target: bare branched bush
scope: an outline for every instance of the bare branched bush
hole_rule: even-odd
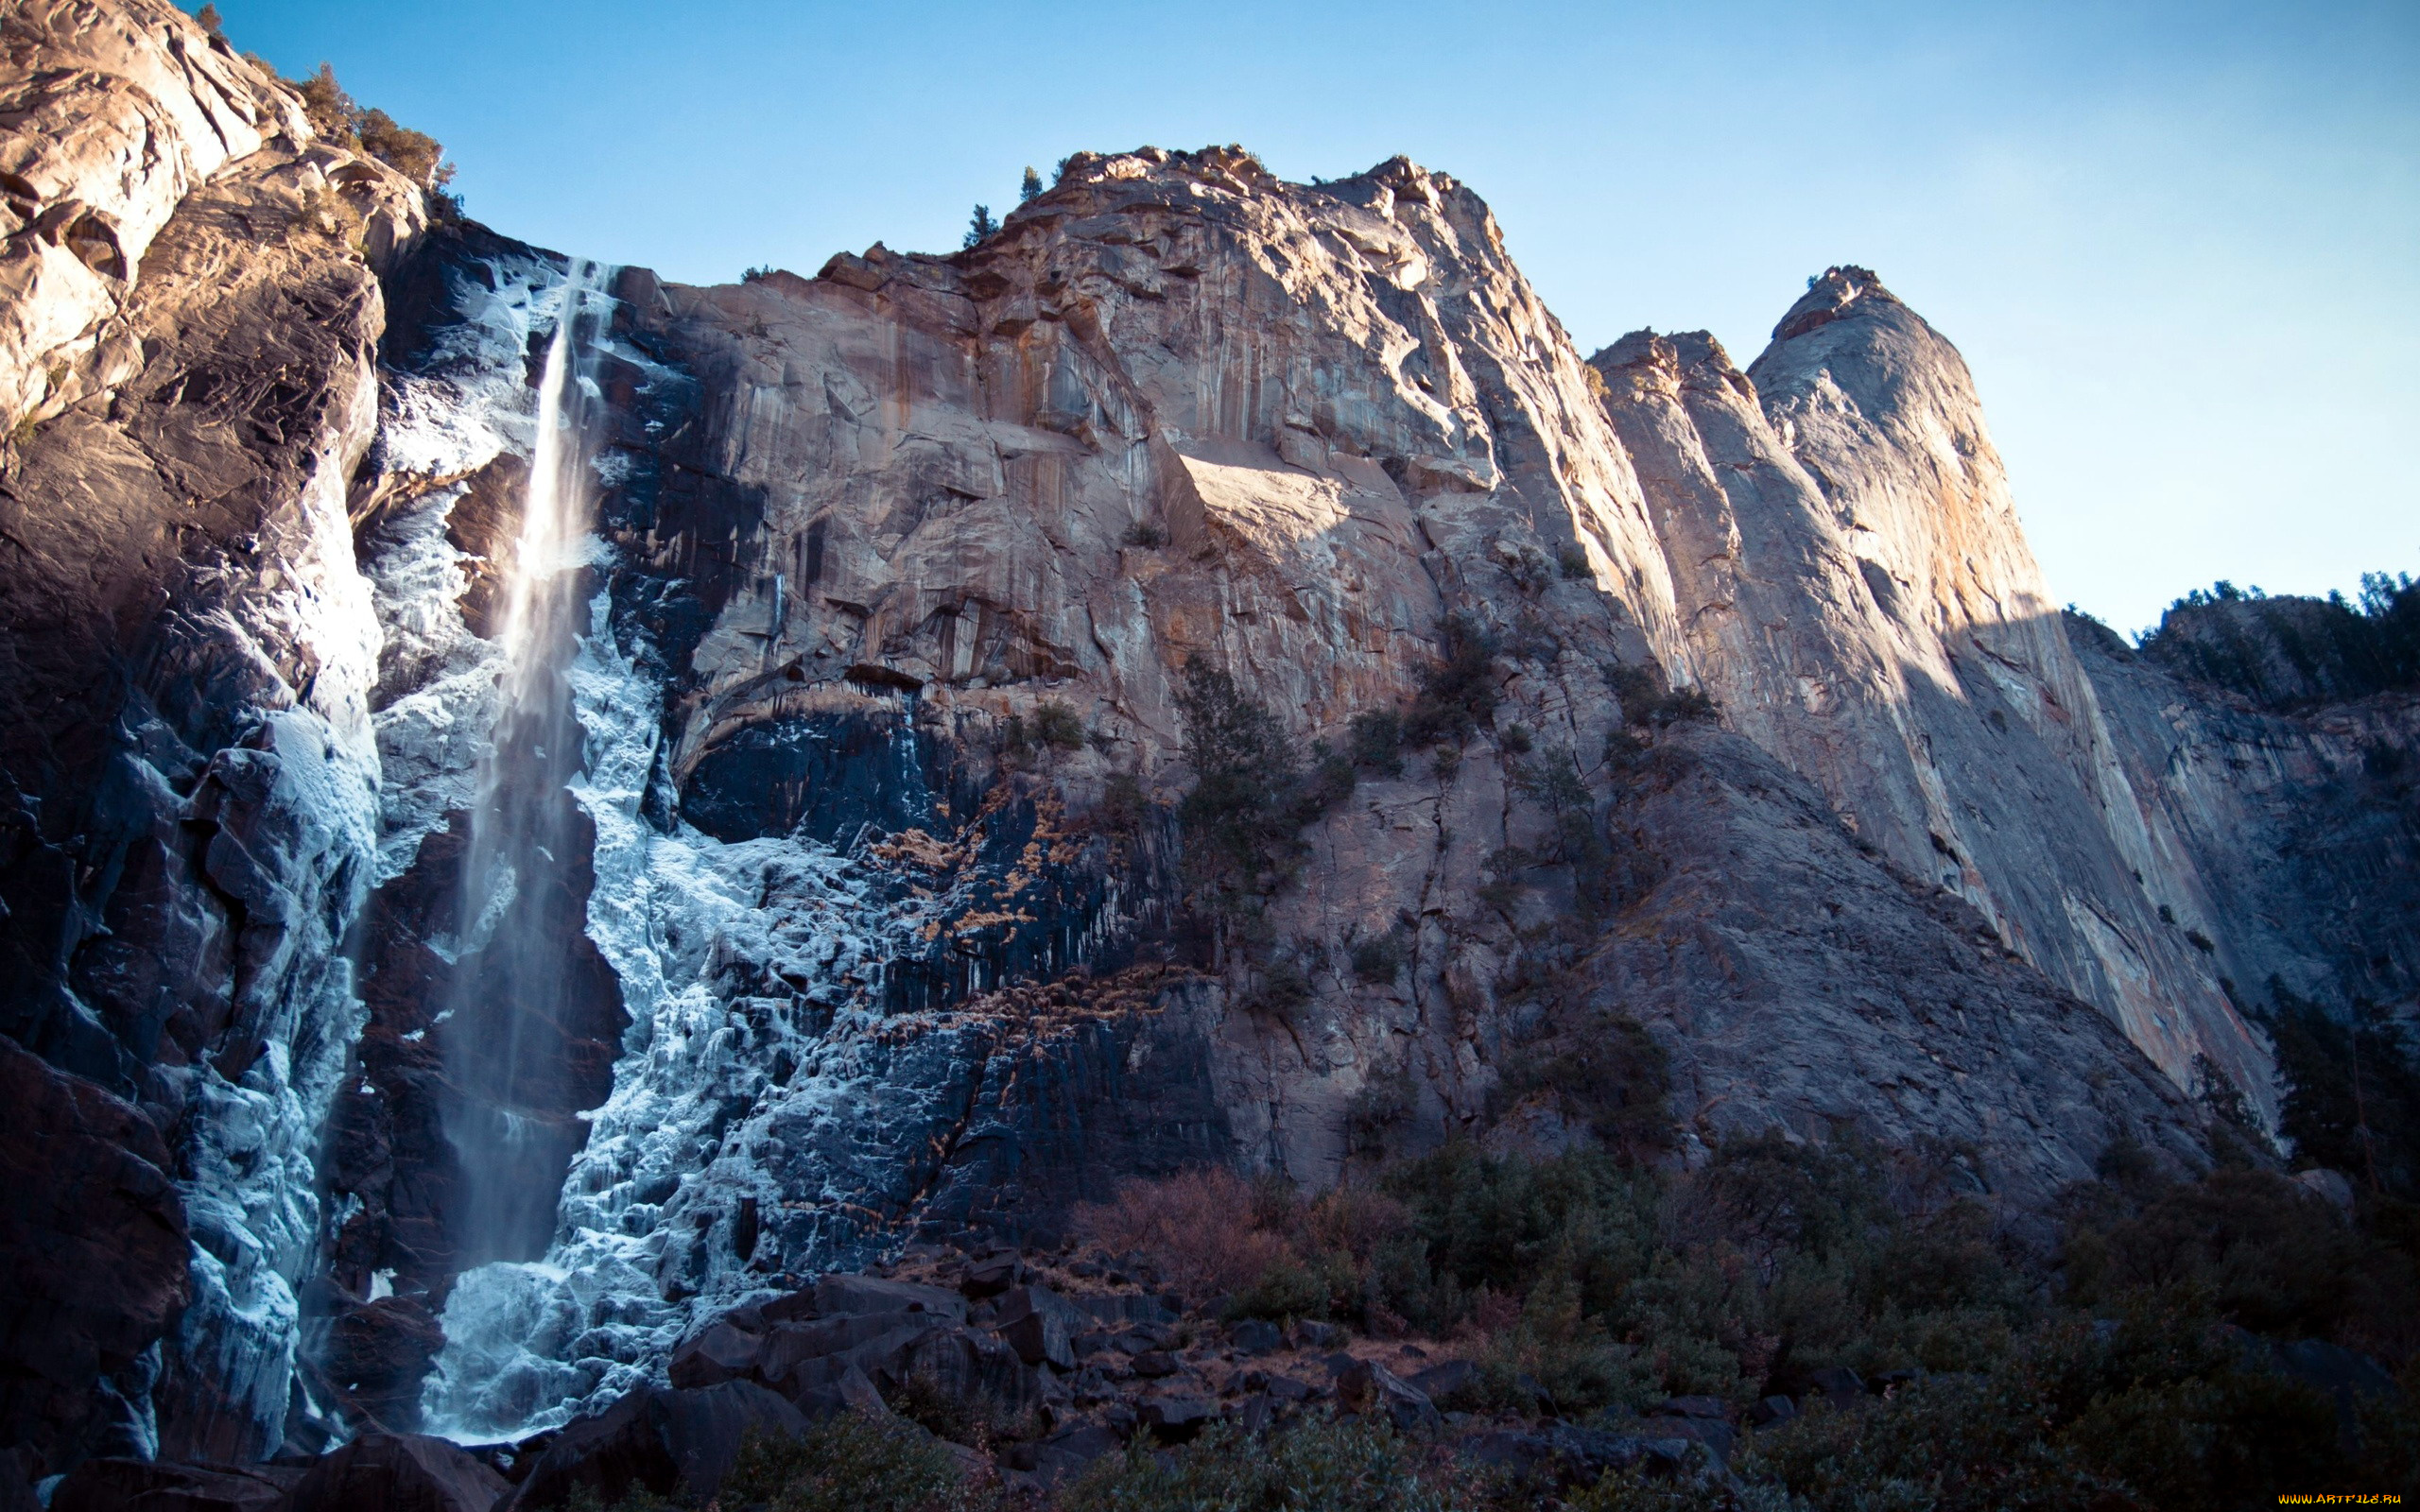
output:
[[[1162,1276],[1185,1292],[1206,1295],[1233,1292],[1248,1286],[1288,1253],[1284,1236],[1255,1225],[1253,1186],[1229,1170],[1203,1166],[1159,1181],[1132,1180],[1123,1184],[1111,1203],[1080,1207],[1074,1221],[1080,1237],[1115,1254],[1139,1250],[1156,1262]]]

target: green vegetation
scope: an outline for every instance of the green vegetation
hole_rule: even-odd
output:
[[[1178,1454],[1154,1454],[1146,1437],[1138,1435],[1127,1453],[1102,1461],[1078,1482],[1059,1503],[1069,1512],[1447,1512],[1465,1504],[1446,1478],[1424,1468],[1412,1448],[1381,1424],[1313,1415],[1288,1430],[1259,1440],[1220,1424],[1207,1431],[1198,1442]]]
[[[1620,703],[1624,726],[1629,729],[1660,728],[1686,720],[1713,719],[1720,711],[1700,689],[1672,687],[1665,683],[1658,670],[1618,663],[1605,668],[1607,681]]]
[[[2308,700],[2300,690],[2273,688],[2268,670],[2270,648],[2309,686],[2319,688],[2326,698],[2355,698],[2388,690],[2420,687],[2420,583],[2408,575],[2365,574],[2355,600],[2334,592],[2325,600],[2272,599],[2257,587],[2239,588],[2224,579],[2173,601],[2158,627],[2138,638],[2138,649],[2194,678],[2278,707]],[[2206,612],[2221,605],[2243,606],[2223,618]]]
[[[1044,193],[1044,185],[1038,173],[1030,164],[1024,168],[1019,194],[1020,203],[1029,201]]]
[[[988,206],[978,203],[973,209],[968,229],[962,242],[962,249],[971,249],[998,232],[999,227],[991,215]]]
[[[2404,1024],[2368,1002],[2356,1003],[2350,1022],[2340,1022],[2273,980],[2273,1011],[2262,1021],[2275,1046],[2280,1072],[2290,1088],[2281,1128],[2305,1162],[2342,1171],[2376,1203],[2389,1204],[2404,1215],[2420,1200],[2420,1059]]]
[[[1184,753],[1198,779],[1177,811],[1185,837],[1184,869],[1188,904],[1229,926],[1258,919],[1267,902],[1291,882],[1302,861],[1301,831],[1353,790],[1353,764],[1319,746],[1305,762],[1268,708],[1243,694],[1229,676],[1198,658],[1187,665],[1177,702],[1185,723]]]
[[[929,1435],[905,1423],[843,1413],[814,1422],[800,1438],[750,1435],[717,1500],[722,1512],[950,1512],[974,1504],[955,1457]]]
[[[285,81],[301,93],[307,117],[317,134],[334,145],[375,157],[426,190],[443,192],[454,177],[454,166],[443,160],[443,146],[426,134],[402,126],[381,110],[361,108],[339,84],[330,64],[324,61],[307,79]]]

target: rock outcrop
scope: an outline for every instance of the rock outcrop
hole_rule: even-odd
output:
[[[2250,697],[2210,688],[2206,626],[2138,653],[2049,607],[1958,352],[1860,268],[1823,274],[1744,373],[1708,336],[1636,334],[1583,363],[1467,186],[1398,158],[1331,184],[1283,184],[1239,149],[1082,155],[979,245],[947,258],[870,251],[705,289],[623,268],[581,367],[595,377],[593,614],[531,768],[571,852],[517,884],[506,918],[561,946],[545,1004],[465,1002],[453,984],[495,921],[464,918],[463,859],[499,708],[500,628],[567,259],[427,212],[416,185],[313,137],[293,94],[156,0],[18,6],[6,39],[0,517],[0,934],[11,1270],[35,1283],[0,1330],[0,1451],[116,1486],[140,1458],[237,1463],[363,1432],[362,1475],[472,1502],[495,1487],[411,1432],[516,1435],[621,1398],[612,1475],[566,1436],[545,1486],[690,1486],[771,1391],[826,1409],[906,1361],[1012,1395],[1081,1363],[1087,1330],[1010,1256],[966,1283],[988,1317],[890,1340],[749,1308],[923,1239],[1054,1245],[1065,1210],[1132,1176],[1225,1160],[1323,1186],[1372,1158],[1460,1138],[1536,1150],[1612,1139],[1683,1159],[1770,1128],[1945,1150],[2018,1240],[2121,1137],[2187,1168],[2203,1159],[2204,1092],[2274,1111],[2265,1048],[2243,1016],[2275,987],[2331,1005],[2408,999],[2420,976],[2411,689],[2352,665],[2262,656]],[[475,1092],[562,1196],[544,1263],[477,1263],[449,1120]],[[547,1074],[478,1089],[450,1070],[509,1028]],[[1368,1361],[1350,1390],[1425,1423],[1418,1383]],[[1217,1415],[1210,1385],[1153,1396],[1164,1437]],[[1182,804],[1215,758],[1236,815]],[[105,1235],[130,1261],[104,1284],[75,1258]]]
[[[0,491],[0,772],[9,990],[0,1028],[70,1075],[136,1104],[165,1139],[190,1245],[190,1297],[166,1336],[130,1346],[158,1363],[125,1405],[140,1451],[232,1459],[271,1453],[285,1435],[295,1336],[293,1286],[319,1248],[315,1166],[324,1114],[359,1021],[341,942],[371,878],[379,772],[365,703],[380,633],[353,556],[345,487],[377,422],[374,348],[384,321],[373,254],[391,258],[424,220],[420,191],[382,165],[313,142],[296,98],[168,5],[138,2],[13,7],[0,92],[8,99],[5,187],[10,197],[0,389],[12,427]],[[151,1284],[139,1265],[127,1274],[129,1306]],[[41,1372],[56,1362],[12,1355],[7,1369]],[[75,1181],[69,1162],[30,1178]]]

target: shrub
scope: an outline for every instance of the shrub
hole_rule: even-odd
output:
[[[1255,1196],[1251,1185],[1224,1167],[1199,1167],[1158,1181],[1133,1179],[1121,1184],[1110,1204],[1080,1206],[1074,1216],[1077,1234],[1115,1254],[1139,1250],[1153,1258],[1164,1277],[1188,1294],[1212,1295],[1242,1291],[1288,1255],[1284,1238],[1238,1216],[1252,1212]]]
[[[1291,882],[1303,853],[1300,832],[1353,788],[1351,765],[1320,747],[1306,771],[1278,720],[1265,706],[1242,694],[1230,677],[1198,659],[1188,664],[1177,700],[1185,727],[1184,750],[1198,778],[1177,811],[1187,841],[1184,858],[1190,903],[1231,922],[1257,914],[1263,902]]]
[[[2420,1314],[2420,1287],[2415,1289],[2410,1259],[2352,1229],[2324,1200],[2272,1171],[2221,1170],[2191,1183],[2148,1182],[2070,1223],[2064,1243],[2066,1297],[2078,1306],[2109,1305],[2146,1296],[2188,1294],[2221,1317],[2256,1331],[2339,1336],[2408,1349],[2409,1318]]]
[[[844,1412],[811,1423],[804,1434],[795,1437],[749,1434],[717,1500],[727,1512],[948,1512],[970,1504],[956,1459],[933,1438],[908,1424]]]
[[[1422,674],[1420,690],[1403,724],[1405,742],[1416,747],[1465,737],[1476,727],[1491,723],[1499,699],[1493,662],[1498,649],[1495,638],[1474,616],[1457,610],[1438,627],[1443,654]]]
[[[1066,702],[1053,698],[1045,698],[1036,708],[1033,729],[1034,739],[1044,746],[1067,751],[1080,750],[1084,743],[1084,731],[1080,719]]]
[[[1583,548],[1575,543],[1564,543],[1557,550],[1557,566],[1561,576],[1566,580],[1579,580],[1590,578],[1593,575],[1588,556]]]
[[[1700,689],[1673,687],[1666,683],[1658,669],[1616,663],[1605,668],[1606,679],[1621,704],[1623,722],[1630,729],[1659,728],[1682,721],[1712,719],[1719,713],[1716,706]]]
[[[1369,710],[1354,715],[1349,723],[1347,755],[1355,764],[1393,778],[1403,772],[1404,720],[1395,710]]]
[[[1166,529],[1153,523],[1138,520],[1128,526],[1121,539],[1122,545],[1143,549],[1157,549],[1166,545],[1168,539]]]
[[[306,116],[317,135],[337,146],[364,153],[382,161],[424,189],[441,192],[454,177],[452,164],[444,163],[442,146],[426,134],[401,125],[382,110],[361,108],[337,81],[331,64],[323,61],[307,79],[285,81],[301,93]]]
[[[2238,1370],[2233,1347],[2184,1312],[2155,1308],[2131,1312],[2109,1327],[2076,1318],[2044,1328],[1988,1373],[1922,1381],[1858,1412],[1815,1411],[1757,1437],[1745,1468],[1778,1480],[1820,1512],[1893,1504],[1952,1512],[2068,1507],[2216,1508],[2274,1505],[2278,1491],[2336,1489],[2344,1477],[2333,1409],[2325,1397],[2279,1377]]]
[[[1515,1051],[1507,1057],[1497,1090],[1498,1098],[1509,1105],[1541,1094],[1550,1097],[1564,1115],[1625,1155],[1637,1160],[1669,1147],[1673,1131],[1665,1094],[1668,1081],[1668,1057],[1662,1047],[1637,1021],[1615,1014],[1598,1015],[1549,1043]]]
[[[1509,754],[1519,755],[1529,753],[1533,747],[1533,736],[1524,724],[1513,723],[1501,730],[1497,738],[1500,748]]]
[[[1372,986],[1390,986],[1403,970],[1407,955],[1402,940],[1395,931],[1392,931],[1365,936],[1352,945],[1349,954],[1351,968],[1357,980]]]
[[[1220,1423],[1185,1449],[1154,1454],[1147,1435],[1138,1435],[1125,1454],[1100,1461],[1068,1490],[1062,1504],[1069,1512],[1279,1512],[1298,1508],[1330,1512],[1449,1512],[1455,1502],[1444,1487],[1423,1476],[1409,1448],[1384,1424],[1372,1418],[1342,1420],[1320,1413],[1266,1438],[1255,1438]]]

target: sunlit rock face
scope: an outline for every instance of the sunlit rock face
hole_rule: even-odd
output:
[[[241,1460],[375,1422],[485,1437],[547,1425],[650,1378],[700,1314],[926,1236],[1046,1233],[1123,1177],[1221,1160],[1318,1185],[1456,1136],[1530,1151],[1640,1137],[1680,1160],[1768,1128],[1920,1147],[2031,1239],[2059,1191],[2120,1137],[2196,1164],[2210,1077],[2273,1104],[2263,1051],[2226,1001],[2270,980],[2332,1005],[2411,988],[2411,693],[2325,684],[2256,707],[2049,611],[1958,353],[1860,269],[1824,274],[1744,374],[1707,337],[1638,335],[1582,363],[1466,186],[1399,159],[1327,185],[1281,184],[1239,150],[1081,155],[982,245],[945,258],[871,251],[714,289],[600,273],[571,364],[586,541],[539,722],[508,729],[513,593],[571,260],[458,221],[429,230],[412,185],[311,140],[292,96],[162,6],[34,7],[8,59],[10,288],[0,370],[11,428],[0,500],[0,751],[9,1085],[0,1145],[15,1171],[62,1120],[78,1125],[60,1184],[110,1171],[123,1284],[75,1269],[74,1191],[35,1181],[0,1216],[28,1297],[0,1334],[0,1436],[51,1469],[101,1451]],[[1456,719],[1311,811],[1264,902],[1221,919],[1190,892],[1185,669],[1219,669],[1303,750],[1417,701],[1457,647]],[[483,990],[476,823],[505,751],[545,821],[494,913],[547,949],[547,991]],[[465,1098],[510,1130],[541,1220],[507,1246],[477,1242]],[[1668,1066],[1671,1127],[1638,1127],[1631,1021]],[[541,1074],[462,1075],[498,1033]]]
[[[354,561],[346,487],[378,423],[374,348],[385,320],[377,275],[424,222],[420,191],[387,168],[311,140],[297,100],[169,6],[140,3],[13,7],[0,72],[9,234],[0,268],[0,400],[10,424],[0,499],[0,810],[6,813],[3,1030],[74,1079],[97,1128],[131,1108],[161,1139],[186,1248],[163,1332],[156,1244],[129,1246],[126,1314],[155,1318],[147,1339],[101,1332],[75,1342],[93,1370],[62,1381],[54,1326],[8,1332],[7,1375],[45,1383],[39,1404],[14,1395],[1,1436],[53,1468],[95,1451],[246,1459],[277,1450],[293,1402],[299,1285],[321,1246],[315,1167],[326,1113],[360,1019],[342,940],[371,880],[380,773],[367,707],[381,631]],[[80,1189],[93,1164],[41,1159],[20,1143],[9,1165],[29,1202],[106,1213],[115,1198]],[[31,1302],[90,1282],[46,1270],[82,1263],[64,1250],[9,1255],[11,1290]],[[15,1132],[37,1109],[11,1096],[1,1115]],[[164,1159],[130,1138],[132,1166]]]
[[[1639,468],[1682,589],[1687,640],[1730,724],[1823,787],[1848,824],[1898,866],[1960,895],[1984,914],[2004,941],[2067,990],[2100,1006],[2180,1085],[2218,1074],[2271,1108],[2265,1051],[2225,996],[2216,961],[2189,942],[2200,866],[2152,797],[2137,790],[2027,546],[1967,370],[1956,350],[1861,268],[1834,268],[1815,282],[1745,374],[1708,335],[1635,334],[1594,358],[1610,389],[1609,409]]]

